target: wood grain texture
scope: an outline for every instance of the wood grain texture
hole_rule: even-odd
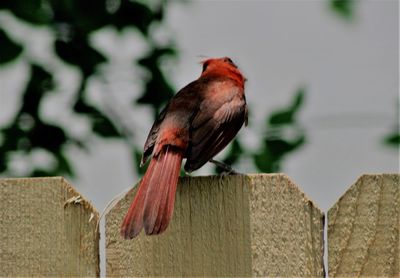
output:
[[[400,254],[399,243],[400,195],[399,174],[378,174],[374,175],[362,175],[347,191],[328,212],[328,251],[329,277],[349,276],[354,277],[366,276],[383,277],[400,277],[399,258]]]
[[[96,226],[99,216],[96,210],[64,179],[60,177],[52,178],[30,178],[0,179],[0,262],[1,276],[24,276],[39,277],[48,276],[59,277],[72,276],[76,277],[89,276],[94,277],[99,275],[99,234],[96,230]]]
[[[119,232],[122,220],[134,195],[135,190],[131,190],[106,216],[106,258],[107,276],[253,276],[323,276],[323,214],[285,175],[277,174],[275,175],[242,175],[222,177],[203,177],[181,178],[178,187],[174,215],[169,227],[164,234],[157,236],[146,236],[142,233],[138,238],[129,241],[121,239]]]

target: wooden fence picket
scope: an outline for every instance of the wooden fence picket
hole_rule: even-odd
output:
[[[99,218],[98,212],[63,178],[59,177],[51,178],[24,178],[0,179],[0,277],[19,277],[23,276],[38,277],[50,276],[57,277],[66,277],[99,276],[99,233],[96,229],[96,225]]]
[[[400,195],[399,174],[376,174],[372,175],[363,175],[357,180],[328,212],[328,254],[329,276],[350,277],[370,276],[381,277],[400,277],[399,259],[400,255],[399,243],[400,217]]]
[[[174,216],[166,232],[158,236],[144,236],[143,233],[136,239],[128,241],[121,238],[119,232],[122,219],[133,197],[133,189],[106,215],[106,246],[107,276],[224,276],[307,276],[320,277],[324,276],[323,259],[323,237],[324,215],[298,188],[287,176],[278,173],[270,175],[239,175],[224,177],[193,177],[180,179],[175,206]]]

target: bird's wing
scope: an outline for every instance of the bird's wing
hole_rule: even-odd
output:
[[[146,141],[144,147],[143,155],[141,161],[141,166],[146,163],[147,159],[152,155],[154,147],[158,137],[161,125],[165,118],[167,114],[175,111],[184,110],[190,110],[195,114],[195,104],[198,100],[199,96],[197,92],[202,90],[204,86],[203,82],[193,81],[186,86],[177,93],[170,101],[162,111],[159,115],[157,119],[154,123],[149,133]]]
[[[185,165],[185,170],[189,172],[198,169],[212,158],[224,148],[235,136],[246,120],[247,116],[247,112],[246,103],[243,94],[239,93],[240,88],[230,88],[228,92],[222,92],[214,97],[205,99],[200,107],[199,111],[193,119],[191,127],[191,139],[189,149],[187,155],[187,161]]]
[[[156,121],[154,122],[152,127],[149,133],[144,146],[144,149],[141,161],[141,166],[145,164],[148,158],[149,158],[153,151],[154,145],[157,139],[159,128],[160,130],[160,125],[163,120],[165,117],[167,109],[168,106],[166,106],[159,115]]]

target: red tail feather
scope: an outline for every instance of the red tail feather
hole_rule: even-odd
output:
[[[176,189],[182,161],[184,155],[180,150],[172,149],[166,146],[157,157],[153,157],[147,170],[139,186],[139,188],[133,201],[123,222],[121,230],[121,235],[126,239],[136,237],[144,226],[146,234],[158,234],[163,232],[167,227],[172,216],[174,206]]]

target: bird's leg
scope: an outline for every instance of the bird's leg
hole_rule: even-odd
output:
[[[215,159],[211,159],[208,161],[214,164],[218,167],[224,170],[225,171],[221,174],[224,175],[233,175],[240,174],[240,173],[236,171],[229,165],[220,161],[214,160]]]

